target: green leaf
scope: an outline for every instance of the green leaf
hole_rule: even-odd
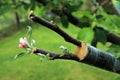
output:
[[[105,44],[107,40],[106,41],[106,36],[104,32],[105,31],[103,31],[99,29],[95,29],[95,39],[100,42],[104,44]]]
[[[110,18],[114,25],[115,23],[116,27],[120,28],[120,17],[116,16],[117,15],[113,15],[111,16],[110,17]]]
[[[94,18],[93,17],[93,16],[90,11],[86,10],[79,10],[74,12],[73,11],[73,15],[79,18],[83,17],[84,16],[88,17],[90,19]]]
[[[24,52],[22,52],[18,54],[13,58],[16,59],[25,55],[27,53]]]
[[[69,22],[68,24],[68,19],[66,15],[62,15],[60,19],[61,19],[61,21],[62,25],[66,28],[68,28]]]
[[[35,40],[31,40],[31,45],[32,47],[35,43]]]
[[[44,59],[45,61],[46,55],[39,53],[37,53],[38,56],[41,62],[43,62]]]
[[[102,16],[98,18],[100,19],[96,18],[97,20],[97,26],[102,27],[104,29],[112,32],[113,30],[114,32],[117,26],[116,25],[117,21],[116,23],[116,17],[114,15],[110,15],[106,13],[103,9],[104,8],[99,8],[99,10],[97,12],[97,16],[101,15],[99,16]],[[118,19],[117,18],[117,20],[118,20]]]
[[[91,43],[93,39],[94,33],[94,31],[90,28],[84,28],[80,30],[78,34],[78,37],[76,37],[80,40],[87,41],[85,42]]]
[[[115,27],[116,28],[115,24],[113,24],[113,22],[109,19],[104,19],[106,20],[102,20],[98,22],[97,26],[99,26],[105,29],[105,30],[114,31]]]

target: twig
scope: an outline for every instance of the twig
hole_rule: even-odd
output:
[[[79,61],[79,59],[75,54],[69,53],[63,54],[63,55],[51,52],[44,50],[43,50],[39,48],[37,48],[34,52],[34,54],[40,53],[44,55],[45,55],[49,54],[50,60],[58,59],[62,59],[71,60]]]
[[[54,31],[60,35],[65,39],[65,41],[69,42],[77,46],[80,46],[81,48],[81,42],[73,38],[66,33],[58,27],[58,26],[44,20],[35,15],[31,12],[30,15],[30,17],[33,21],[43,25],[48,28]]]

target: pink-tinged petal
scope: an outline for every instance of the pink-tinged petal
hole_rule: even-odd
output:
[[[23,48],[24,48],[28,45],[26,43],[22,43]]]
[[[20,38],[20,39],[19,42],[20,40],[19,48],[23,48],[27,47],[27,44],[28,40],[25,36],[25,38]]]
[[[25,36],[24,41],[25,44],[26,42],[27,44],[28,40]]]
[[[20,38],[19,42],[20,40],[20,43],[27,43],[28,41],[29,40],[25,37],[26,38]]]
[[[19,48],[23,48],[22,44],[19,44]]]
[[[22,43],[20,45],[19,43],[19,48],[25,48],[27,45],[28,44]]]

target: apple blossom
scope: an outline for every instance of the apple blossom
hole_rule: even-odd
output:
[[[21,48],[25,48],[27,46],[28,40],[26,37],[24,38],[20,38],[19,42],[20,41],[19,47]]]

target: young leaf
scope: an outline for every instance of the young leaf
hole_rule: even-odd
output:
[[[76,37],[80,40],[87,41],[85,42],[91,43],[93,39],[94,33],[94,31],[90,28],[84,28],[80,30],[78,34],[78,37]]]
[[[27,53],[24,52],[22,52],[18,54],[13,58],[16,59],[25,55]]]
[[[32,47],[35,43],[35,40],[31,40],[31,45]]]
[[[49,55],[40,54],[42,53],[37,53],[37,55],[38,55],[41,62],[44,62],[42,61],[46,59],[47,58],[45,57]]]
[[[37,55],[43,58],[44,56],[45,58],[45,55],[40,53],[37,53]]]
[[[60,46],[60,50],[61,48],[64,54],[65,54],[69,52],[70,51],[66,48],[68,47],[62,46]]]
[[[50,59],[50,55],[49,52],[46,56],[46,59],[49,60]]]

